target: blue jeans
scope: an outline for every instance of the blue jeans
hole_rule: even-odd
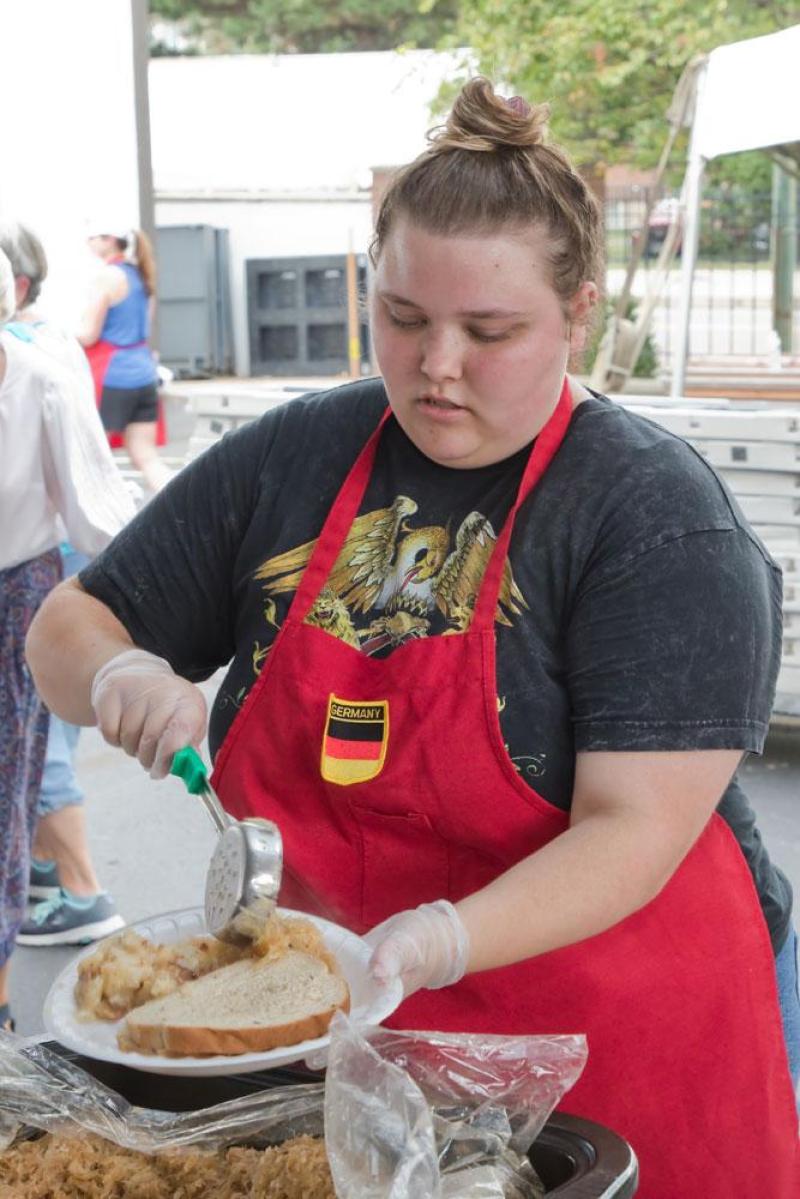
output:
[[[49,718],[49,725],[46,754],[37,806],[37,817],[43,817],[68,805],[83,803],[84,796],[75,776],[74,765],[74,755],[81,729],[51,714]]]
[[[800,1080],[800,991],[798,981],[798,940],[795,928],[791,926],[786,941],[776,958],[776,968],[780,1006],[792,1080],[796,1089]]]
[[[49,726],[46,755],[37,806],[37,817],[45,816],[66,806],[83,803],[83,793],[77,782],[74,770],[74,756],[80,731],[78,727],[68,724],[52,714],[49,719]],[[89,558],[65,543],[60,547],[65,578],[74,575],[88,563]]]

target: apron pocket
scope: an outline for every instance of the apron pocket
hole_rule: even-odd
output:
[[[361,917],[365,931],[401,910],[446,897],[449,893],[449,856],[446,844],[423,813],[387,814],[350,805],[359,832],[361,864]]]

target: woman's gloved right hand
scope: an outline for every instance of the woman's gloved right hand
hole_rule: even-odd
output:
[[[175,674],[167,661],[142,649],[131,649],[114,656],[98,670],[92,682],[91,701],[101,733],[110,744],[122,747],[127,754],[137,758],[154,779],[164,778],[168,774],[174,753],[190,744],[198,745],[205,733],[207,717],[205,698],[196,685]]]

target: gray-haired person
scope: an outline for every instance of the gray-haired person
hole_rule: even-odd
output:
[[[26,945],[78,944],[93,940],[118,928],[123,924],[111,898],[102,888],[93,866],[86,833],[83,795],[73,764],[79,735],[79,728],[51,715],[48,722],[46,751],[37,803],[27,899],[34,905],[20,927],[16,942]],[[77,340],[41,316],[35,309],[48,268],[47,256],[39,237],[23,223],[0,225],[0,248],[7,255],[13,276],[15,311],[6,328],[18,341],[32,346],[71,372],[88,408],[92,398],[92,382],[87,360]],[[69,577],[87,564],[90,558],[62,539],[59,545],[63,577]],[[124,497],[121,476],[116,484],[119,518],[109,526],[109,534],[97,548],[102,548],[133,511]]]

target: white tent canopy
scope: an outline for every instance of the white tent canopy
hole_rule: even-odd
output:
[[[774,147],[800,142],[800,24],[780,32],[716,48],[709,55],[697,75],[694,115],[683,195],[685,219],[679,311],[679,329],[673,354],[672,395],[679,396],[684,392],[693,276],[697,255],[700,200],[703,170],[708,161],[721,155],[755,149]]]
[[[705,161],[726,154],[792,142],[800,140],[800,24],[778,33],[719,47],[709,54],[702,100],[697,107],[694,123],[696,151]]]

